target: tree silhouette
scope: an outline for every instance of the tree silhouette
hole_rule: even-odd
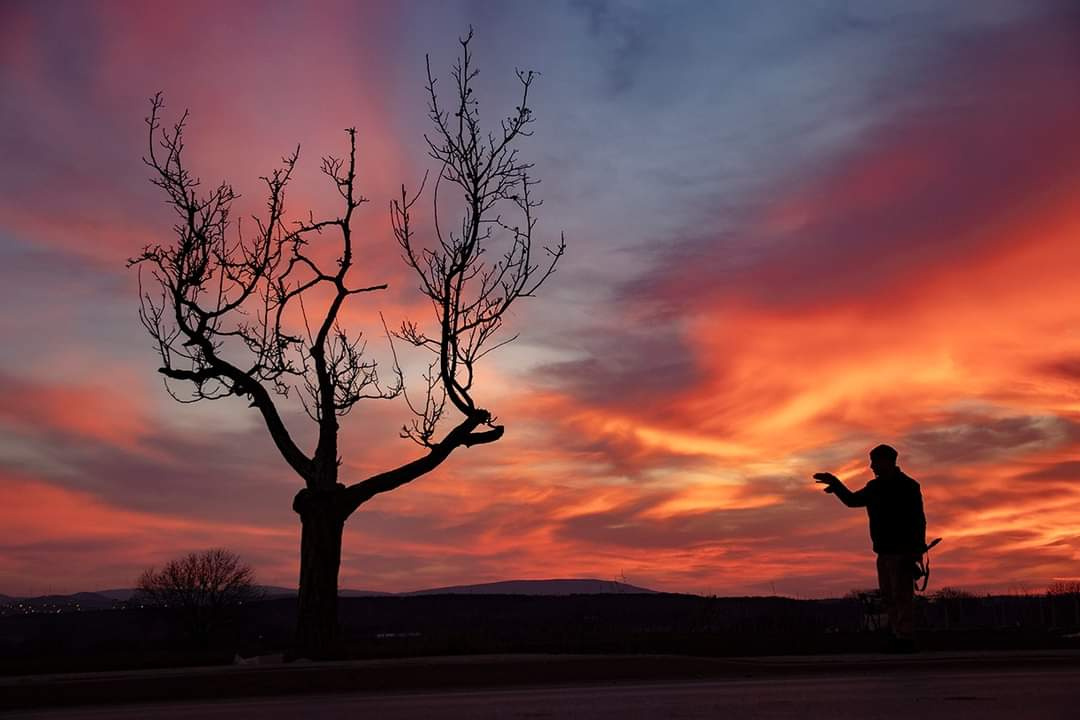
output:
[[[297,651],[309,657],[325,657],[338,651],[337,591],[344,521],[363,503],[432,471],[457,449],[497,441],[505,430],[474,394],[475,366],[486,354],[516,337],[500,337],[505,315],[516,299],[532,296],[555,269],[566,248],[563,239],[540,252],[532,243],[539,201],[532,197],[531,164],[520,160],[515,142],[529,134],[533,116],[527,102],[535,73],[518,71],[521,102],[494,132],[483,131],[472,85],[476,75],[470,51],[471,28],[451,73],[454,91],[452,108],[443,109],[428,60],[426,91],[433,133],[425,137],[430,155],[439,165],[433,192],[434,228],[427,244],[419,238],[411,212],[425,185],[411,196],[402,185],[400,198],[390,204],[393,232],[405,260],[418,277],[421,292],[433,303],[436,330],[428,333],[416,322],[406,321],[391,335],[432,354],[422,398],[408,396],[396,351],[389,381],[380,376],[378,363],[366,355],[361,339],[338,324],[341,308],[354,296],[386,290],[387,283],[354,284],[351,273],[357,260],[352,225],[355,210],[368,201],[357,192],[356,129],[348,129],[348,156],[323,158],[321,168],[341,198],[339,216],[288,222],[284,195],[299,157],[299,147],[266,177],[266,215],[254,218],[254,231],[232,233],[232,207],[237,195],[226,182],[206,192],[184,162],[186,111],[170,129],[163,126],[161,94],[151,100],[147,165],[177,216],[172,243],[146,246],[129,264],[140,267],[140,319],[156,342],[167,391],[181,403],[241,396],[260,413],[277,449],[303,483],[292,504],[302,523]],[[392,399],[403,395],[414,417],[400,432],[424,449],[414,460],[351,484],[340,483],[339,419],[362,399]],[[311,452],[296,444],[276,403],[295,394],[317,428],[317,440]],[[447,191],[456,189],[451,199],[460,215],[452,230],[443,230]],[[336,238],[336,258],[329,267],[323,259],[328,234]],[[171,381],[188,382],[191,396],[181,398]],[[312,313],[321,297],[324,311]]]
[[[135,602],[169,609],[175,612],[189,634],[196,642],[205,643],[231,612],[244,604],[262,598],[262,591],[254,584],[254,571],[233,552],[219,548],[194,553],[169,561],[160,569],[150,568],[142,573],[137,583]]]

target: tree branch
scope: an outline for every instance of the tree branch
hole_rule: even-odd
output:
[[[441,441],[431,446],[428,453],[395,469],[374,475],[358,483],[348,486],[344,494],[346,517],[352,513],[362,504],[378,494],[391,491],[433,470],[450,456],[455,449],[494,442],[501,438],[504,433],[503,426],[494,426],[490,430],[475,432],[479,426],[490,422],[490,414],[481,410],[461,422]]]

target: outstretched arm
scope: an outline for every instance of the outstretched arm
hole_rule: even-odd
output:
[[[853,492],[845,486],[841,480],[831,473],[824,472],[813,475],[817,483],[826,485],[824,492],[836,495],[839,500],[848,507],[865,507],[867,504],[866,489]]]

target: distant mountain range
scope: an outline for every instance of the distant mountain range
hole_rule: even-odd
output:
[[[550,579],[546,580],[514,580],[479,584],[442,587],[401,593],[343,589],[338,592],[340,597],[405,596],[448,594],[461,595],[529,595],[562,596],[578,594],[628,594],[643,593],[652,594],[658,591],[619,582],[590,579]],[[27,605],[36,608],[55,607],[59,610],[89,610],[110,609],[130,599],[136,590],[128,588],[122,588],[62,595],[48,595],[32,597],[15,597],[0,595],[0,605]],[[295,596],[297,589],[275,586],[261,586],[268,598]]]
[[[20,614],[21,609],[32,608],[34,612],[68,612],[73,611],[111,609],[119,605],[133,594],[134,590],[110,590],[99,592],[82,592],[66,595],[55,594],[32,597],[14,597],[0,595],[0,611],[7,609],[14,609],[15,614]]]
[[[643,593],[652,594],[658,592],[653,590],[620,582],[591,579],[550,579],[548,580],[514,580],[472,585],[443,587],[398,594],[408,595],[463,594],[498,595],[562,595],[585,594],[630,594]]]

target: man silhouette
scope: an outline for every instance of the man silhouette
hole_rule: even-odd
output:
[[[870,451],[870,465],[875,477],[860,490],[852,492],[832,473],[818,473],[813,476],[819,484],[826,484],[824,492],[833,494],[848,507],[866,507],[873,549],[877,556],[877,572],[882,601],[887,612],[892,633],[890,648],[896,651],[909,652],[914,650],[914,569],[926,547],[925,530],[926,524],[920,487],[918,483],[901,471],[897,464],[898,451],[887,445],[879,445]]]

